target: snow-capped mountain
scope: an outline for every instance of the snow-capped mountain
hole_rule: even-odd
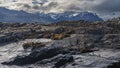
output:
[[[64,20],[73,21],[80,20],[84,20],[92,22],[97,21],[102,21],[102,19],[95,14],[90,12],[71,12],[67,11],[69,12],[59,13],[60,14],[50,13],[48,14],[51,18],[55,20],[55,22],[63,21]]]
[[[42,13],[28,13],[24,11],[9,10],[9,9],[4,8],[0,8],[0,22],[37,22],[46,23],[57,22],[65,20],[69,20],[72,21],[76,20],[80,20],[93,21],[91,22],[98,21],[102,21],[102,19],[100,18],[95,14],[88,12],[71,12],[57,13],[50,13],[46,14]]]

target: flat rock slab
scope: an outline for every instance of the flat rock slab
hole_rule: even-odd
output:
[[[87,53],[79,55],[74,55],[75,62],[66,66],[66,68],[105,68],[109,65],[113,64],[111,63],[119,62],[120,60],[120,50],[106,49],[101,49],[101,50],[90,53]]]

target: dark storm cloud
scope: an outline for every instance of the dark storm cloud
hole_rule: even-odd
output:
[[[107,0],[102,3],[93,7],[93,10],[95,10],[99,12],[120,12],[120,0]]]

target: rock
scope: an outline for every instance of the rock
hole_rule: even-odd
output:
[[[55,56],[59,54],[60,52],[61,49],[62,51],[62,47],[43,47],[45,48],[40,48],[39,50],[39,48],[35,50],[30,54],[27,56],[18,56],[13,60],[8,62],[4,62],[1,64],[12,65],[23,65],[35,63],[35,62],[40,61],[44,59],[50,58]]]
[[[68,34],[72,34],[76,32],[71,28],[61,27],[57,28],[53,33],[54,34],[62,34],[60,33]]]
[[[56,68],[60,68],[62,66],[66,64],[74,61],[73,56],[69,55],[64,55],[63,57],[59,58],[60,59],[56,62],[54,67]]]
[[[25,56],[18,56],[13,60],[9,62],[5,62],[2,64],[13,65],[20,65],[33,64],[39,61],[41,61],[45,59],[49,59],[58,55],[59,54],[64,54],[62,55],[69,54],[74,54],[72,53],[76,54],[81,52],[81,48],[85,47],[89,47],[87,50],[86,48],[82,50],[85,54],[87,52],[91,52],[91,51],[93,47],[92,46],[94,45],[91,45],[95,43],[93,42],[97,39],[93,39],[93,36],[88,36],[88,35],[86,36],[79,36],[71,37],[71,40],[70,39],[70,38],[66,38],[62,40],[58,40],[54,43],[51,43],[53,44],[49,47],[46,47],[38,48],[32,51],[29,55]],[[66,56],[63,58],[60,57],[61,59],[58,58],[55,62],[55,66],[53,67],[58,67],[63,65],[63,63],[65,64],[69,62],[71,62],[72,59],[70,58],[72,57]],[[49,61],[51,62],[51,60],[46,60],[42,63],[50,62]],[[71,42],[72,44],[73,45],[68,44]],[[32,44],[33,46],[33,43]],[[70,59],[67,59],[68,58]]]
[[[59,34],[65,32],[65,28],[61,27],[57,28],[53,33],[55,34]]]
[[[30,32],[33,33],[37,32],[36,31],[35,29],[30,28]]]
[[[17,40],[18,39],[14,36],[4,36],[0,37],[0,43],[5,43],[16,42]]]
[[[24,57],[27,57],[25,56],[18,56],[14,58],[14,60],[6,62],[1,63],[1,64],[8,65],[16,65],[14,64],[18,65],[17,64],[19,65],[24,64],[24,61],[28,61],[30,59]],[[28,62],[28,63],[29,63],[30,62]]]
[[[103,38],[100,39],[99,42],[96,43],[99,44],[100,42],[100,46],[104,47],[105,48],[111,48],[120,49],[120,35],[116,34],[107,34],[109,35],[104,35]]]
[[[40,42],[33,43],[35,42],[28,42],[30,43],[25,43],[22,45],[24,49],[29,49],[29,48],[33,50],[37,48],[45,47],[45,44],[44,44]]]
[[[106,67],[108,68],[120,68],[120,62],[115,62],[117,63],[113,63],[110,65]]]
[[[51,37],[51,39],[56,40],[60,40],[66,37],[70,37],[70,35],[69,34],[65,34],[61,33],[63,34],[53,34]]]
[[[40,64],[45,65],[50,64],[48,65],[53,65],[53,68],[58,68],[68,63],[70,63],[74,61],[73,56],[68,54],[62,55],[64,54],[60,54],[56,56],[49,59],[45,59],[36,63],[38,66]]]
[[[39,61],[35,64],[41,64],[45,65],[49,63],[54,63],[52,62],[56,63],[54,62],[58,61],[59,58],[63,57],[63,54],[58,54],[58,55],[51,58],[45,59],[41,61]],[[54,65],[54,64],[53,64],[53,65]]]
[[[46,33],[44,34],[45,33],[41,34],[36,38],[50,38],[51,36],[51,34]]]

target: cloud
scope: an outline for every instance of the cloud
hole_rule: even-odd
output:
[[[120,0],[105,0],[104,2],[99,5],[94,6],[93,9],[98,11],[109,12],[116,12],[120,11],[120,7],[119,9],[120,4]]]
[[[120,0],[0,0],[0,5],[1,7],[5,7],[10,9],[19,10],[23,10],[31,13],[32,12],[43,12],[48,13],[53,12],[60,13],[66,11],[78,11],[76,12],[88,11],[98,13],[101,17],[106,18],[110,18],[112,14],[115,17],[120,15],[117,14],[120,14],[119,11],[120,13],[120,7],[119,9],[120,3],[119,5],[120,1]]]

